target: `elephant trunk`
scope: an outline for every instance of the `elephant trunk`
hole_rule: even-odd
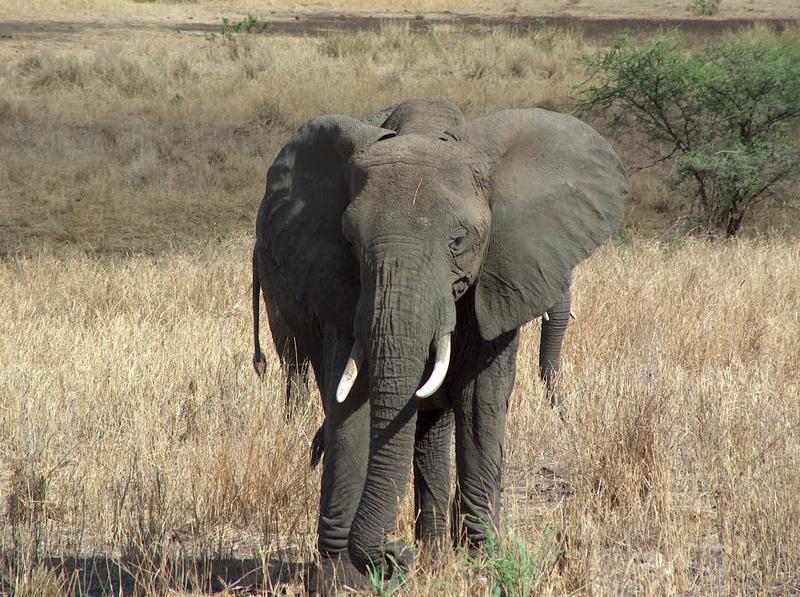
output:
[[[413,260],[406,255],[401,259],[380,258],[371,269],[369,277],[362,274],[362,295],[356,319],[356,336],[366,354],[366,371],[369,377],[370,421],[370,445],[366,480],[359,505],[352,524],[348,544],[351,561],[363,573],[369,568],[392,567],[396,564],[404,565],[411,556],[400,543],[387,543],[387,534],[394,532],[399,504],[405,493],[411,469],[417,413],[417,399],[415,393],[419,386],[430,352],[432,341],[442,335],[440,311],[430,306],[444,303],[440,297],[432,296],[430,277],[423,259]]]

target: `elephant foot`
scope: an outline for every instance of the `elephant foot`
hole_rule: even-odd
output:
[[[487,511],[483,515],[473,514],[460,514],[457,500],[453,501],[451,512],[453,513],[451,530],[452,544],[459,551],[466,554],[470,558],[480,558],[484,553],[487,543],[491,541],[491,537],[499,538],[500,530]]]
[[[385,542],[377,556],[370,557],[365,555],[356,562],[357,567],[365,570],[365,575],[374,581],[386,582],[402,580],[404,576],[414,565],[417,559],[415,547],[409,546],[405,541],[398,541]],[[354,554],[357,558],[358,551]],[[353,554],[351,545],[351,554]]]
[[[332,597],[339,595],[352,594],[352,591],[368,587],[368,579],[353,566],[347,553],[343,553],[336,557],[328,557],[322,556],[319,565],[314,568],[310,575],[307,590],[309,595],[320,597]]]
[[[404,574],[412,568],[417,558],[416,550],[403,541],[396,541],[385,544],[384,548],[384,558],[388,574],[386,579],[391,579],[397,574]]]
[[[420,567],[426,570],[434,570],[438,568],[441,563],[447,563],[453,552],[452,543],[446,534],[441,536],[435,536],[419,539],[418,548],[418,554],[416,564]]]

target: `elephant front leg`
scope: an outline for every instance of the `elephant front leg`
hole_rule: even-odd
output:
[[[453,429],[453,414],[451,408],[427,410],[422,409],[418,411],[413,464],[414,468],[414,491],[416,519],[415,524],[415,539],[424,546],[431,546],[435,548],[437,543],[443,544],[447,534],[447,517],[449,506],[450,480],[450,448]]]
[[[456,428],[457,489],[453,530],[456,543],[467,543],[471,548],[479,547],[487,540],[487,533],[497,533],[499,519],[505,431],[508,402],[514,382],[518,335],[516,329],[490,341],[474,340],[467,363],[451,386]]]
[[[561,351],[571,312],[571,301],[570,292],[568,289],[562,300],[551,306],[542,318],[539,360],[539,368],[540,378],[545,382],[547,399],[552,407],[559,408],[563,405],[563,398],[555,393],[555,383],[557,375],[560,369]]]
[[[350,529],[361,495],[365,481],[369,448],[369,426],[370,422],[366,380],[359,377],[346,400],[340,404],[335,398],[336,389],[348,357],[352,339],[349,334],[336,334],[334,338],[326,338],[324,371],[326,371],[322,390],[325,406],[323,467],[321,482],[318,528],[318,545],[324,574],[329,577],[333,571],[338,577],[354,575],[360,576],[350,562],[347,549]]]

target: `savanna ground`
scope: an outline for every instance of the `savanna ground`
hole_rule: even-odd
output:
[[[4,1],[0,46],[0,473],[3,566],[0,591],[20,595],[224,592],[300,593],[312,563],[319,473],[308,468],[308,446],[322,416],[315,391],[301,397],[291,422],[284,417],[283,382],[274,354],[262,383],[252,373],[249,256],[255,211],[263,191],[265,169],[291,130],[314,115],[331,111],[362,115],[407,97],[452,98],[469,117],[515,105],[570,110],[572,89],[585,76],[576,59],[608,42],[575,29],[497,27],[479,34],[454,23],[426,25],[394,18],[370,31],[335,30],[309,36],[274,32],[205,38],[226,15],[236,22],[248,13],[294,20],[291,9],[263,2],[155,4],[108,0],[45,2]],[[490,595],[499,583],[511,594],[534,593],[788,595],[800,593],[800,249],[797,210],[756,212],[744,238],[731,242],[685,238],[668,214],[675,198],[661,186],[659,172],[636,173],[625,231],[576,271],[574,301],[578,316],[567,336],[561,392],[568,398],[564,422],[547,406],[536,374],[538,325],[525,327],[508,431],[504,539],[479,562],[458,553],[436,564],[421,562],[398,593]],[[587,1],[497,4],[424,0],[405,5],[413,13],[475,13],[654,18],[689,16],[683,2]],[[796,2],[723,1],[717,18],[798,18]],[[293,7],[305,16],[330,11],[397,10],[390,4],[344,1]],[[616,145],[631,166],[643,161],[635,141]],[[739,33],[799,41],[796,28],[777,34],[760,28]],[[410,535],[413,515],[406,503],[398,532]],[[173,22],[203,24],[190,30]]]

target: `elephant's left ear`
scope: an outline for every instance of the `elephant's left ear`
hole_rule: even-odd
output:
[[[489,245],[476,286],[475,305],[477,318],[482,336],[489,339],[516,328],[542,314],[562,297],[569,285],[573,267],[607,239],[622,222],[629,186],[621,162],[607,142],[590,126],[571,116],[539,109],[502,111],[467,123],[448,132],[464,144],[468,158],[489,189],[492,218]]]

